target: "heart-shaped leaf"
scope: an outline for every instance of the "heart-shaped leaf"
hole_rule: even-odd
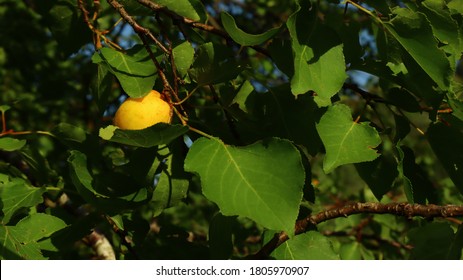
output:
[[[323,166],[325,173],[329,173],[337,167],[344,164],[371,161],[377,158],[379,155],[373,148],[377,147],[381,142],[378,132],[366,122],[362,123],[357,123],[352,120],[350,108],[342,104],[338,104],[328,108],[327,112],[323,115],[316,127],[322,141],[326,150],[326,155],[324,159]]]
[[[224,215],[241,215],[252,219],[268,229],[283,230],[292,236],[302,196],[302,188],[304,184],[305,173],[299,152],[289,141],[273,138],[244,147],[236,147],[227,145],[217,139],[208,139],[202,138],[194,142],[185,161],[185,170],[199,174],[201,181],[204,195],[209,199],[217,204]]]

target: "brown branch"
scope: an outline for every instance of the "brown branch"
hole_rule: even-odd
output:
[[[169,10],[165,7],[155,3],[149,0],[136,0],[141,4],[155,12],[161,12],[165,14],[171,18],[175,22],[179,22],[192,27],[215,34],[225,39],[233,41],[229,35],[224,31],[211,25],[206,24],[198,22],[193,20],[179,15]],[[255,50],[267,56],[267,57],[271,57],[269,52],[264,48],[257,46],[250,46]]]
[[[296,235],[304,233],[311,227],[318,225],[318,224],[335,218],[346,217],[356,214],[392,214],[398,216],[403,216],[409,218],[415,217],[432,218],[441,217],[439,218],[459,217],[463,217],[463,205],[450,205],[442,206],[430,204],[428,205],[401,203],[392,203],[386,204],[367,202],[365,203],[356,203],[318,213],[307,217],[296,222],[295,229],[295,233]],[[277,234],[254,255],[253,258],[260,259],[264,259],[268,257],[273,250],[289,239],[289,237],[286,232],[282,232]]]
[[[125,9],[122,4],[121,4],[116,0],[107,0],[108,4],[109,4],[118,11],[121,16],[124,20],[130,24],[136,33],[142,36],[146,36],[154,42],[164,53],[168,54],[168,51],[162,43],[152,34],[150,30],[139,25],[132,16],[129,15]]]
[[[170,51],[153,35],[149,29],[143,27],[137,23],[133,17],[129,15],[123,6],[116,0],[106,0],[114,9],[116,9],[124,20],[131,25],[134,30],[138,35],[142,41],[151,59],[155,65],[157,69],[158,74],[162,81],[164,90],[163,93],[168,92],[173,92],[173,90],[169,83],[165,74],[162,68],[157,60],[148,43],[146,38],[151,39],[162,51],[168,55],[172,55]],[[168,99],[170,99],[170,95],[168,95]]]

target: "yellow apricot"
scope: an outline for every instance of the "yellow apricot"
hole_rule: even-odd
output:
[[[118,126],[120,129],[133,130],[140,130],[161,122],[166,123],[170,123],[172,114],[170,105],[165,101],[161,99],[160,93],[152,89],[147,95],[141,98],[129,98],[124,101],[116,112],[114,119],[114,125]]]

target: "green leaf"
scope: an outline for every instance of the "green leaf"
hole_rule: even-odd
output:
[[[340,249],[340,256],[342,260],[362,260],[362,251],[361,244],[355,241],[350,242],[342,244],[341,248]]]
[[[194,49],[191,44],[187,41],[184,41],[184,42],[178,45],[174,48],[173,49],[173,54],[176,68],[181,77],[186,76],[187,72],[192,64],[194,59]]]
[[[153,194],[151,204],[153,212],[152,216],[155,217],[162,213],[164,209],[175,206],[181,202],[186,198],[189,184],[189,181],[183,169],[182,163],[178,159],[178,151],[174,148],[176,143],[178,146],[178,140],[169,146],[174,150],[168,157],[162,159],[162,171],[159,177],[159,179]]]
[[[163,144],[167,144],[176,138],[184,134],[188,131],[188,127],[180,125],[171,125],[163,123],[159,123],[141,130],[122,130],[115,126],[111,125],[104,128],[100,128],[99,134],[102,139],[113,142],[134,146],[147,148]]]
[[[422,1],[420,11],[424,13],[431,24],[432,29],[435,35],[445,46],[441,47],[448,53],[451,54],[451,58],[450,63],[453,65],[456,60],[459,59],[463,50],[462,38],[461,37],[462,32],[459,27],[457,21],[453,19],[448,9],[443,1],[437,0],[427,0],[423,2]]]
[[[217,139],[209,139],[201,138],[192,145],[185,161],[185,170],[200,175],[203,192],[206,197],[217,204],[224,215],[240,215],[250,218],[268,229],[283,230],[290,235],[294,235],[294,226],[297,217],[302,196],[302,188],[304,184],[305,174],[300,155],[296,148],[288,141],[274,138],[243,147],[236,147],[227,145]]]
[[[315,231],[309,231],[309,232],[295,236],[284,243],[275,249],[271,256],[279,260],[340,260],[339,255],[335,253],[331,241],[320,233]]]
[[[226,12],[221,12],[221,21],[223,26],[225,30],[235,42],[243,46],[252,46],[259,45],[270,39],[276,35],[279,31],[281,27],[273,28],[261,34],[250,34],[245,32],[239,28],[238,28],[234,19],[230,14]]]
[[[237,62],[237,60],[229,48],[208,42],[199,47],[197,56],[189,72],[193,79],[200,85],[216,84],[218,83],[227,82],[235,78],[243,69]]]
[[[60,219],[54,216],[41,213],[36,213],[22,219],[14,226],[8,226],[0,225],[0,232],[0,258],[3,259],[45,259],[41,253],[37,241],[43,238],[48,237],[55,232],[66,227],[66,224]]]
[[[463,225],[460,224],[456,233],[455,234],[454,238],[449,250],[448,257],[447,259],[451,259],[460,260],[462,256],[463,252]]]
[[[453,126],[448,126],[442,123],[438,123],[434,124],[431,124],[426,133],[429,142],[435,154],[442,164],[458,190],[463,194],[463,147],[462,145],[463,133]]]
[[[413,199],[413,203],[427,204],[425,203],[427,202],[436,204],[439,203],[436,191],[432,182],[428,179],[427,174],[415,161],[415,156],[412,149],[403,145],[401,148],[403,155],[401,162],[403,170],[403,175],[410,181],[412,188]]]
[[[10,109],[11,107],[7,105],[0,105],[0,112],[3,113],[4,113]]]
[[[148,93],[152,88],[155,82],[156,69],[154,63],[150,60],[145,59],[148,55],[146,51],[143,56],[143,49],[141,49],[137,55],[131,56],[115,50],[106,47],[101,49],[99,53],[95,53],[92,58],[92,62],[107,66],[107,69],[116,76],[125,92],[131,97],[136,98],[142,97]],[[137,51],[139,48],[137,45]]]
[[[92,95],[96,98],[99,111],[104,113],[107,103],[108,99],[111,93],[112,87],[113,77],[107,67],[98,63],[97,68],[97,72],[92,82]]]
[[[1,138],[0,139],[0,150],[4,150],[5,151],[10,152],[21,149],[26,143],[26,140],[21,140],[8,137],[3,137]]]
[[[219,212],[212,219],[210,223],[209,230],[208,239],[209,247],[212,259],[229,259],[233,252],[233,244],[232,227],[235,221],[236,221],[236,217],[224,216]]]
[[[415,203],[414,200],[414,195],[413,186],[409,178],[405,175],[404,168],[404,164],[405,154],[401,146],[400,145],[399,146],[400,142],[396,147],[398,155],[398,162],[397,169],[399,174],[398,179],[399,179],[397,183],[399,183],[403,185],[405,196],[406,194],[407,201],[411,204]]]
[[[326,155],[323,164],[323,169],[325,173],[329,173],[337,167],[344,164],[371,161],[377,158],[380,155],[373,148],[377,147],[381,142],[378,132],[366,122],[360,123],[352,121],[351,112],[349,107],[343,104],[338,104],[328,108],[327,112],[323,115],[316,127],[322,141],[326,150]]]
[[[385,23],[384,26],[401,45],[411,56],[416,62],[442,90],[448,90],[450,78],[452,74],[450,64],[446,57],[444,52],[438,48],[436,40],[429,22],[424,14],[404,8],[397,8],[393,10],[395,16],[389,23]]]
[[[153,2],[166,7],[170,10],[181,16],[191,19],[195,21],[205,23],[207,19],[207,14],[205,9],[201,1],[197,0],[154,0]]]
[[[327,106],[331,104],[330,98],[340,90],[347,76],[345,72],[345,64],[342,43],[336,32],[327,26],[320,24],[316,24],[317,16],[317,11],[314,7],[310,7],[310,1],[301,1],[301,5],[296,13],[290,16],[287,22],[287,26],[289,30],[292,41],[292,46],[294,58],[294,74],[291,78],[291,87],[293,94],[297,95],[305,93],[312,89],[316,94],[315,102],[320,106]],[[324,38],[320,41],[318,38]]]
[[[45,189],[30,186],[27,182],[22,179],[18,178],[13,178],[8,182],[0,183],[0,195],[2,220],[2,224],[7,224],[16,211],[22,208],[25,208],[35,206],[43,201],[42,195],[45,191]]]
[[[246,106],[246,102],[251,93],[254,91],[254,88],[250,81],[246,80],[240,87],[238,91],[232,101],[231,104],[238,104],[239,108],[243,111],[247,113],[248,113],[247,107]]]
[[[448,259],[452,246],[454,238],[454,233],[451,227],[447,224],[434,222],[435,223],[430,223],[422,227],[411,229],[408,234],[409,242],[413,247],[411,255],[411,259],[428,260],[441,260]]]
[[[378,201],[381,201],[383,195],[390,191],[392,187],[394,180],[398,176],[397,165],[392,157],[387,157],[382,155],[370,162],[356,163],[355,166],[358,173],[362,179],[366,182]]]
[[[241,129],[241,125],[245,128],[250,126],[250,123],[253,125],[249,130],[240,132],[241,135],[258,135],[261,139],[267,137],[275,137],[284,138],[292,141],[298,145],[303,145],[311,155],[315,155],[319,150],[321,146],[321,142],[315,127],[315,121],[318,116],[317,106],[314,101],[312,96],[308,94],[302,94],[296,97],[291,92],[290,85],[286,84],[278,87],[270,88],[268,92],[262,93],[255,93],[249,96],[245,101],[246,110],[255,122],[240,123],[236,125]]]
[[[20,241],[26,243],[39,240],[43,238],[48,237],[53,233],[57,231],[66,227],[66,223],[57,217],[50,215],[42,213],[36,213],[26,217],[20,221],[16,224],[15,229],[18,232],[22,232],[20,237]]]
[[[151,198],[151,193],[144,187],[136,188],[137,182],[128,180],[130,178],[124,177],[118,173],[109,173],[95,178],[89,171],[87,167],[87,156],[79,151],[73,150],[68,158],[68,162],[70,165],[70,173],[72,181],[80,195],[88,202],[100,209],[113,213],[118,213],[123,210],[135,208],[148,202]],[[122,195],[118,195],[120,192],[114,191],[115,194],[110,193],[109,190],[112,186],[116,189],[120,189],[121,185],[127,189],[128,194]],[[106,193],[102,193],[103,189],[101,188],[106,188]],[[101,186],[97,185],[99,180]]]
[[[66,123],[60,123],[53,129],[52,133],[62,141],[68,143],[82,143],[86,140],[87,136],[85,130],[80,127],[76,126]]]
[[[63,52],[66,57],[79,50],[81,46],[92,41],[92,38],[90,30],[84,21],[80,13],[78,13],[77,2],[72,0],[60,0],[62,1],[57,1],[45,16],[45,20],[49,26],[54,38],[59,42],[59,50]]]

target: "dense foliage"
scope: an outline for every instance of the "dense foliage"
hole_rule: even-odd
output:
[[[0,0],[0,108],[1,114],[0,153],[0,259],[222,259],[263,258],[286,259],[463,259],[463,85],[463,0],[348,1],[266,0]],[[111,124],[114,113],[124,98],[145,96],[152,89],[158,90],[174,109],[172,124],[157,124],[142,130],[122,130]]]

